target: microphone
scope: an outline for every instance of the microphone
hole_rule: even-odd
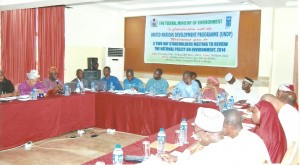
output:
[[[55,81],[58,86],[59,84],[59,80],[57,78]]]

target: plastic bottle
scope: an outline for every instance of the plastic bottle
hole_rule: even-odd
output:
[[[234,97],[232,95],[229,100],[230,104],[230,108],[229,106],[228,108],[232,109],[234,104]]]
[[[91,82],[91,92],[95,92],[95,86],[94,82]]]
[[[197,102],[202,104],[202,92],[200,90],[198,93]]]
[[[112,159],[113,165],[122,165],[123,163],[123,151],[120,144],[116,144],[115,148],[113,152]]]
[[[81,84],[77,83],[75,91],[76,93],[80,93],[81,89],[80,91],[80,85]]]
[[[110,82],[110,87],[109,91],[112,92],[114,91],[114,87],[113,82]]]
[[[221,95],[222,94],[218,93],[216,103],[217,106],[219,106],[219,102],[221,101]]]
[[[157,150],[157,154],[161,154],[165,153],[165,149],[166,135],[164,131],[164,128],[160,128],[160,130],[158,134],[158,139]]]
[[[37,95],[38,95],[36,87],[34,87],[32,91],[32,100],[37,100]]]
[[[187,133],[188,125],[186,119],[187,118],[182,118],[182,120],[180,126],[180,144],[185,144],[189,143],[187,141]]]
[[[65,96],[69,96],[70,94],[69,90],[69,86],[67,85],[66,84],[64,89],[65,93]]]

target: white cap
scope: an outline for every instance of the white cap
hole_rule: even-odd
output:
[[[26,73],[28,78],[31,79],[36,79],[40,77],[40,76],[37,70],[31,70],[30,73]]]
[[[227,75],[226,73],[225,80],[226,82],[227,80],[227,82],[231,80],[233,77],[234,76],[230,73],[228,73]]]
[[[289,92],[294,91],[294,86],[291,84],[281,84],[278,89],[282,91]]]
[[[205,108],[199,107],[197,113],[195,120],[195,124],[199,127],[206,131],[211,132],[218,132],[222,131],[223,127],[224,118],[223,114],[218,111],[214,109],[209,108]]]

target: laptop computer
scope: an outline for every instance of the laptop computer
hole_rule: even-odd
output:
[[[95,85],[95,88],[97,86],[99,91],[107,91],[108,90],[107,87],[107,82],[105,81],[97,80],[93,80],[93,81]]]

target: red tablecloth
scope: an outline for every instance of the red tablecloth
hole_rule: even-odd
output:
[[[122,147],[124,158],[126,155],[130,155],[143,156],[144,154],[142,141],[147,140],[151,143],[157,140],[157,133],[138,141],[132,144],[125,147]],[[188,138],[189,144],[179,147],[174,150],[178,151],[183,152],[187,147],[195,142],[196,141],[192,138],[191,137],[193,131],[193,127],[191,125],[192,122],[194,122],[194,118],[188,120]],[[174,126],[165,130],[167,136],[166,137],[166,142],[174,144],[175,140],[175,130],[177,130],[181,127],[178,126],[180,125],[178,124]],[[102,161],[106,163],[107,164],[112,164],[112,152],[108,154],[107,154],[95,159],[84,164],[87,165],[93,165],[98,161]],[[151,154],[153,154],[155,155],[157,151],[156,150],[155,148],[151,148],[150,150]],[[134,164],[131,162],[126,162],[124,159],[124,163],[127,164]]]
[[[18,146],[30,141],[36,141],[60,135],[72,131],[95,126],[95,93],[87,93],[83,95],[79,94],[73,94],[67,97],[63,96],[50,96],[45,98],[41,98],[36,101],[32,101],[22,102],[17,100],[0,104],[0,150],[2,150]]]
[[[179,123],[183,117],[190,119],[196,117],[197,110],[200,106],[217,109],[219,108],[213,103],[208,103],[204,104],[192,103],[181,102],[172,100],[166,97],[153,97],[145,95],[131,95],[127,94],[123,95],[118,95],[113,93],[105,92],[96,93],[96,127],[103,128],[112,128],[118,131],[127,132],[136,134],[147,135],[151,135],[159,131],[159,127],[168,128],[175,125]]]

